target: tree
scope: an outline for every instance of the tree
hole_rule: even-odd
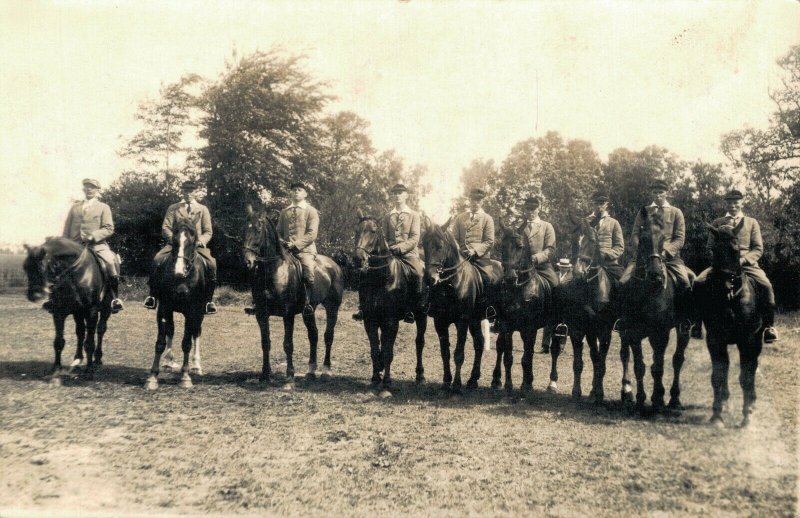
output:
[[[463,194],[456,199],[451,212],[457,214],[464,211],[468,205],[468,193],[475,188],[480,188],[487,192],[487,198],[484,209],[491,214],[499,214],[500,210],[495,200],[496,196],[495,185],[492,180],[499,174],[498,168],[492,159],[486,160],[479,158],[473,160],[470,165],[462,169],[460,179],[463,189]]]

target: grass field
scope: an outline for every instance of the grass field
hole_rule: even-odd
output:
[[[442,371],[438,343],[430,325],[425,355],[426,385],[414,386],[413,325],[402,325],[394,365],[395,397],[381,401],[369,390],[370,362],[364,329],[349,318],[354,299],[348,294],[338,327],[333,357],[335,378],[328,381],[298,379],[296,391],[284,393],[278,385],[263,387],[256,382],[261,360],[257,326],[235,299],[204,323],[203,375],[192,389],[181,389],[169,374],[155,393],[142,388],[152,359],[155,336],[154,316],[129,299],[124,313],[111,317],[103,366],[93,381],[69,378],[57,389],[45,382],[52,362],[52,324],[45,313],[19,295],[0,297],[0,416],[0,516],[21,509],[47,514],[75,510],[102,515],[113,513],[307,515],[517,516],[522,515],[571,516],[797,516],[798,476],[798,402],[800,316],[780,317],[781,342],[764,350],[757,382],[758,399],[754,425],[740,430],[741,402],[736,354],[731,365],[731,397],[726,430],[710,428],[710,364],[704,342],[693,340],[687,353],[682,399],[687,408],[680,416],[645,418],[627,415],[617,402],[621,375],[616,337],[610,354],[604,391],[613,400],[602,406],[570,400],[572,350],[561,356],[559,393],[545,393],[550,356],[535,355],[534,401],[506,397],[488,388],[495,351],[485,353],[480,389],[457,398],[438,389]],[[301,374],[308,350],[305,334],[298,323],[294,358]],[[272,350],[273,365],[282,373],[283,350],[279,345]],[[272,318],[273,343],[281,344],[282,325]],[[587,354],[582,386],[590,387],[591,365]],[[72,325],[68,325],[67,362],[74,352]],[[519,353],[515,353],[515,382],[520,380]],[[468,342],[467,364],[473,354]]]

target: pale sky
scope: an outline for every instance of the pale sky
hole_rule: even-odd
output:
[[[422,204],[435,220],[444,219],[451,198],[460,194],[459,173],[474,158],[494,158],[499,164],[516,142],[554,129],[567,139],[588,139],[603,159],[618,146],[636,150],[652,144],[661,145],[689,160],[723,161],[718,148],[721,134],[748,125],[764,128],[772,107],[767,91],[779,85],[775,60],[800,41],[800,6],[793,1],[705,2],[396,2],[386,1],[192,2],[0,1],[0,182],[0,243],[37,242],[60,231],[70,200],[81,197],[80,180],[89,175],[108,185],[124,167],[115,151],[138,129],[133,117],[139,101],[158,94],[159,86],[192,72],[215,79],[235,46],[240,55],[278,45],[291,52],[308,54],[307,69],[317,78],[328,81],[338,100],[329,106],[329,111],[350,110],[369,121],[372,140],[377,149],[395,149],[409,164],[427,165],[434,191]]]

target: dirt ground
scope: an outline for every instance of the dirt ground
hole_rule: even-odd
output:
[[[384,401],[369,390],[370,361],[364,328],[349,318],[354,303],[350,294],[342,311],[333,352],[335,378],[327,381],[303,379],[309,346],[298,318],[295,360],[300,377],[293,393],[282,392],[280,384],[263,388],[257,380],[261,359],[257,324],[237,306],[227,306],[205,321],[202,348],[204,373],[190,390],[179,387],[175,376],[167,375],[156,393],[142,388],[152,359],[156,328],[154,314],[129,301],[123,314],[111,317],[103,366],[92,381],[68,378],[59,389],[46,383],[52,361],[52,325],[48,315],[19,295],[0,297],[0,515],[24,514],[139,515],[208,514],[394,516],[581,516],[797,516],[800,316],[788,315],[778,320],[782,341],[764,350],[757,382],[758,400],[754,424],[740,430],[741,391],[738,385],[738,359],[732,346],[731,397],[726,430],[709,427],[711,396],[709,357],[703,341],[691,341],[683,374],[683,402],[688,408],[679,416],[645,418],[627,415],[618,403],[621,374],[616,335],[609,358],[605,389],[609,402],[602,406],[570,400],[572,348],[560,357],[558,394],[546,394],[550,357],[536,354],[533,401],[509,398],[488,388],[495,355],[491,349],[484,356],[480,389],[459,397],[440,390],[442,368],[438,343],[430,325],[425,355],[426,385],[414,385],[413,325],[402,324],[394,365],[395,397]],[[282,326],[273,318],[273,364],[283,373]],[[520,384],[520,341],[515,337],[515,381]],[[69,324],[65,362],[73,356],[75,339]],[[584,390],[591,385],[591,363],[585,351]],[[467,364],[472,362],[472,346],[467,342]]]

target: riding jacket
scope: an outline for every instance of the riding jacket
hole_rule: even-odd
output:
[[[664,205],[659,208],[662,212],[664,224],[665,236],[662,249],[668,259],[676,258],[680,258],[680,252],[683,247],[685,239],[685,223],[682,211],[678,208],[672,206],[666,201]],[[633,250],[638,247],[640,228],[643,222],[641,220],[641,212],[637,212],[634,222],[631,239],[631,243]],[[658,207],[654,202],[648,207]]]
[[[531,251],[531,259],[538,265],[549,264],[555,253],[555,249],[556,241],[554,228],[550,223],[542,220],[537,215],[535,218],[527,222],[523,225],[522,230],[527,236]]]
[[[744,221],[742,228],[738,231],[737,235],[740,257],[745,258],[745,265],[752,266],[758,266],[758,262],[763,253],[763,242],[759,224],[756,219],[743,215],[736,218],[729,214],[714,220],[713,225],[717,227],[724,225],[730,225],[734,227],[742,220]],[[710,234],[708,242],[709,249],[713,246],[714,237]]]
[[[202,247],[206,247],[213,235],[212,223],[210,213],[207,207],[195,201],[188,204],[182,201],[169,206],[162,224],[162,237],[169,242],[172,240],[174,227],[177,222],[182,219],[189,219],[194,223],[198,242]]]
[[[621,227],[618,221],[612,217],[605,211],[598,220],[595,215],[591,215],[588,219],[590,224],[597,232],[597,242],[600,252],[607,263],[616,263],[624,251],[624,242]]]
[[[408,257],[419,257],[417,248],[420,237],[420,215],[407,207],[403,207],[401,211],[394,209],[383,218],[382,225],[388,246],[397,246],[400,250],[401,255]]]
[[[284,240],[292,242],[297,248],[299,254],[306,253],[316,255],[317,251],[315,241],[317,239],[319,223],[319,216],[318,211],[304,200],[297,204],[293,203],[281,211],[278,222],[277,228],[279,236]]]
[[[495,239],[494,223],[492,217],[486,213],[483,209],[479,209],[475,212],[467,211],[457,216],[453,225],[453,234],[457,243],[460,248],[473,250],[478,258],[484,258],[488,259]]]

